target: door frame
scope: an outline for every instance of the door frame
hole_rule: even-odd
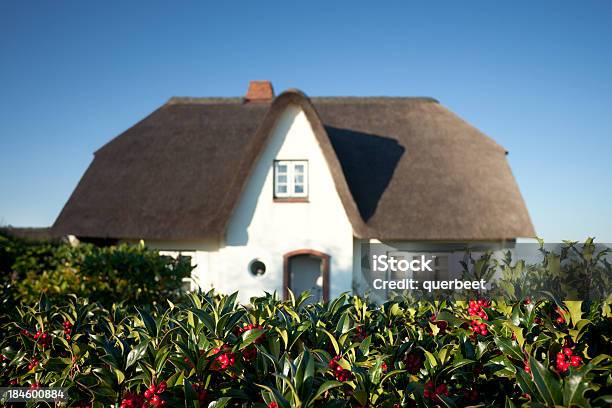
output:
[[[323,301],[325,302],[329,301],[329,285],[330,263],[331,256],[322,252],[310,249],[299,249],[287,253],[283,255],[283,299],[287,300],[289,296],[290,276],[290,259],[295,256],[306,255],[312,256],[320,259],[321,263],[321,270],[323,282],[323,286],[322,290],[323,294]]]

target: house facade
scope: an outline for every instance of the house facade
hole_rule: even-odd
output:
[[[330,299],[344,292],[366,292],[371,283],[362,271],[362,244],[373,242],[387,244],[390,248],[451,255],[457,246],[490,247],[512,245],[516,238],[536,235],[502,147],[430,98],[341,97],[309,98],[299,90],[288,90],[275,97],[269,81],[252,81],[244,98],[174,98],[96,152],[94,159],[53,226],[54,232],[96,242],[140,241],[167,254],[191,256],[194,266],[193,285],[226,293],[238,290],[241,302],[267,291],[287,296],[287,288],[299,293],[308,289],[316,299]]]

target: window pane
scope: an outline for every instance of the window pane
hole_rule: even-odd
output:
[[[307,195],[308,163],[303,160],[281,160],[274,162],[274,194],[279,197],[306,197]]]

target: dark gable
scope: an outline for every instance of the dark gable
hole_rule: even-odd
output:
[[[289,104],[298,104],[304,109],[331,170],[337,189],[357,237],[406,240],[441,240],[450,241],[510,239],[535,235],[528,213],[501,146],[430,98],[307,98],[301,91],[289,90],[280,95],[271,103],[245,103],[241,98],[175,98],[100,149],[53,226],[54,233],[87,237],[182,240],[187,239],[222,238],[231,215],[277,119]]]

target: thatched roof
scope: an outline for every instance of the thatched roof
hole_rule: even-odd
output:
[[[527,210],[505,157],[506,151],[494,141],[430,98],[345,97],[309,98],[295,89],[280,94],[272,103],[246,103],[240,98],[173,98],[146,118],[95,152],[94,159],[59,216],[53,228],[58,233],[89,237],[164,239],[197,239],[223,236],[232,213],[279,116],[289,104],[297,104],[305,111],[328,163],[339,194],[358,238],[459,241],[510,239],[535,235]]]
[[[52,229],[49,227],[16,227],[8,226],[6,227],[0,227],[0,235],[10,236],[10,237],[22,239],[30,241],[61,241],[62,236],[53,233]]]

